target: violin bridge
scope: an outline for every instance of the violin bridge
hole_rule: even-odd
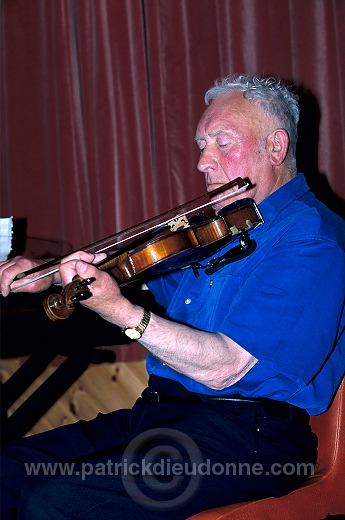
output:
[[[252,220],[247,219],[245,222],[245,226],[241,226],[243,227],[240,229],[235,225],[229,228],[233,236],[243,232],[244,231],[248,231],[253,228],[258,224],[254,224],[250,221]]]
[[[187,217],[184,215],[182,216],[177,216],[168,222],[167,224],[169,227],[171,232],[175,232],[182,229],[190,227],[190,224]]]
[[[236,235],[240,233],[240,231],[237,226],[233,225],[235,226],[231,226],[230,228],[230,232],[231,230],[232,235]]]
[[[254,226],[254,224],[250,221],[252,220],[246,220],[246,226],[245,230],[247,231],[253,228]]]

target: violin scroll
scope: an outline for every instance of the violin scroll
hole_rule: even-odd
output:
[[[66,285],[61,294],[54,293],[45,298],[43,303],[44,309],[48,317],[53,321],[57,321],[67,319],[72,313],[75,307],[78,302],[90,298],[92,294],[87,286],[96,280],[93,278],[84,279],[78,276],[77,275],[70,283]]]

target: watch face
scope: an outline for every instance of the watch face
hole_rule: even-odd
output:
[[[142,334],[137,330],[134,328],[126,328],[124,332],[128,338],[129,337],[131,339],[138,339],[140,338]]]

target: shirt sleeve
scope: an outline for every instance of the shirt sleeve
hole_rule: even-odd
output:
[[[344,253],[337,245],[324,239],[305,239],[297,238],[276,244],[257,265],[245,280],[238,294],[229,305],[229,310],[219,327],[219,331],[229,336],[258,359],[276,371],[304,384],[308,384],[322,368],[331,355],[336,339],[340,334],[340,324],[345,292],[345,270]]]

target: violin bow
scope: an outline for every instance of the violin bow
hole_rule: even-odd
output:
[[[219,187],[188,202],[180,205],[157,216],[151,218],[139,224],[133,226],[90,244],[82,248],[72,251],[68,256],[80,250],[85,251],[99,247],[111,241],[111,244],[103,248],[96,250],[95,254],[105,251],[126,241],[137,237],[142,234],[147,233],[161,226],[168,224],[172,219],[171,217],[166,221],[158,223],[151,227],[143,229],[121,240],[114,242],[115,239],[129,233],[135,232],[139,229],[147,225],[157,221],[175,213],[181,209],[185,208],[202,200],[206,197],[214,197],[223,192],[237,185],[238,189],[235,191],[227,194],[203,204],[190,210],[174,216],[174,218],[182,217],[222,200],[232,197],[245,190],[250,186],[249,182],[245,182],[240,176],[232,181]],[[59,264],[65,256],[47,261],[36,267],[18,274],[13,281],[16,281],[28,276],[42,271]],[[11,289],[12,292],[27,285],[57,272],[59,267],[48,271]]]

